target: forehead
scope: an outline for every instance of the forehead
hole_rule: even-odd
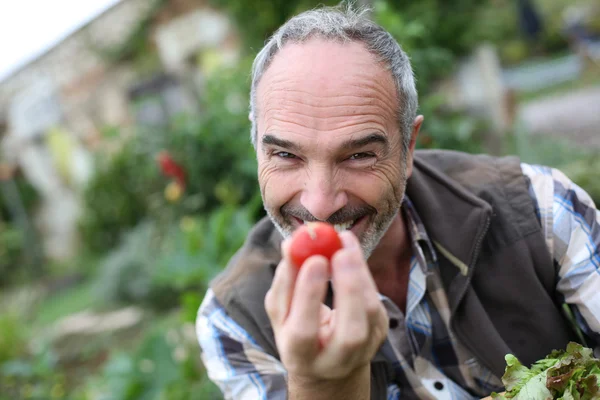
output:
[[[356,41],[348,41],[344,42],[319,38],[313,38],[301,43],[287,43],[274,57],[266,72],[264,77],[283,72],[282,69],[293,74],[327,74],[331,75],[332,69],[347,74],[353,74],[363,72],[382,72],[387,75],[385,70],[372,53],[368,51],[364,44]]]
[[[259,114],[268,113],[271,108],[280,109],[283,103],[299,103],[305,106],[328,107],[344,106],[355,107],[355,113],[368,112],[389,113],[394,117],[397,103],[397,95],[395,85],[390,71],[371,54],[361,42],[341,42],[315,38],[302,43],[288,43],[276,55],[264,74],[257,88],[257,98]],[[380,110],[374,110],[372,106],[378,106]],[[370,105],[371,109],[363,108]]]

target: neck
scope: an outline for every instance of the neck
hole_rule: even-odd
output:
[[[410,241],[410,236],[403,213],[401,209],[376,248],[368,259],[368,264],[373,276],[381,291],[382,288],[379,282],[385,282],[391,279],[397,281],[399,277],[404,275],[402,272],[409,269],[412,252],[412,247]]]

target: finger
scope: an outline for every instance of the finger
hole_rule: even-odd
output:
[[[298,271],[293,266],[289,259],[289,251],[290,241],[287,239],[281,243],[282,258],[276,269],[273,281],[271,287],[265,297],[265,308],[274,328],[280,326],[285,320],[288,314],[290,306]]]
[[[330,307],[325,304],[322,303],[320,309],[320,314],[319,312],[320,318],[320,323],[321,325],[328,324],[332,319],[333,315],[333,311]]]
[[[330,309],[327,305],[323,304],[321,305],[320,318],[319,340],[320,348],[322,349],[327,346],[332,336],[333,332],[333,328],[335,325],[335,311]]]
[[[365,259],[363,251],[360,243],[357,237],[350,231],[343,231],[340,235],[344,250],[345,249],[352,252],[353,256],[363,260]],[[363,287],[364,287],[366,291],[378,298],[378,290],[374,280],[371,274],[369,268],[365,271],[369,273],[364,275],[364,279],[365,279]]]
[[[318,349],[318,334],[321,323],[321,311],[323,302],[326,294],[328,281],[328,260],[321,256],[313,256],[306,260],[298,274],[298,275],[289,314],[285,322],[286,327],[286,331],[289,335],[290,345],[293,349],[294,353],[306,356]]]
[[[332,268],[334,276],[334,287],[336,287],[336,310],[338,314],[335,335],[339,335],[336,342],[350,348],[362,345],[367,345],[363,350],[370,353],[378,348],[387,335],[388,327],[387,313],[381,302],[379,292],[363,255],[362,249],[358,240],[351,232],[346,231],[340,235],[344,246],[343,250],[337,253],[332,261]],[[348,336],[351,331],[353,336]]]
[[[339,234],[340,239],[342,242],[343,247],[349,249],[360,250],[360,251],[362,255],[362,250],[358,239],[352,231],[347,230],[343,231]]]
[[[387,317],[385,317],[385,310],[382,306],[379,291],[366,262],[367,268],[363,268],[360,270],[364,299],[364,307],[368,316],[368,321],[370,325],[379,324],[382,315],[387,322]],[[364,254],[359,241],[351,231],[345,231],[340,235],[344,248],[353,254],[353,257],[364,259]]]
[[[336,323],[333,342],[343,347],[342,352],[355,350],[367,341],[369,330],[368,312],[365,308],[365,282],[370,276],[367,265],[362,258],[362,254],[351,247],[347,247],[333,255],[332,263],[333,283],[336,295],[334,301],[336,316]]]

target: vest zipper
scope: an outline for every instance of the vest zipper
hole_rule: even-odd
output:
[[[469,267],[469,272],[467,276],[467,283],[470,284],[472,273],[478,258],[483,242],[484,238],[488,231],[491,224],[491,217],[487,215],[483,231],[479,236],[474,250],[474,257],[472,263]],[[460,297],[464,296],[464,294],[468,285],[466,285]]]
[[[468,275],[466,277],[467,281],[459,297],[458,305],[464,296],[467,290],[470,286],[470,283],[472,278],[473,270],[478,259],[485,235],[486,235],[491,224],[491,217],[487,215],[483,231],[479,234],[473,254],[474,255],[472,263],[469,267]],[[490,371],[495,370],[487,361],[485,354],[482,358],[477,350],[476,352],[468,340],[465,340],[465,337],[460,330],[453,328],[456,333],[460,335],[461,342],[471,353],[476,359],[480,360],[485,367]],[[451,316],[452,320],[455,314],[455,310],[454,309]],[[451,320],[451,322],[451,327],[453,324]]]

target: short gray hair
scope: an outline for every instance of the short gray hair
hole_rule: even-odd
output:
[[[256,91],[261,78],[278,52],[288,42],[301,43],[315,37],[344,42],[353,41],[363,43],[370,52],[390,71],[395,82],[399,107],[397,116],[401,133],[403,137],[402,144],[405,154],[410,142],[413,122],[416,116],[418,105],[418,98],[412,69],[409,58],[392,35],[368,18],[368,8],[356,9],[350,4],[333,7],[325,7],[304,12],[292,18],[278,29],[270,38],[255,58],[252,68],[252,80],[250,98],[251,139],[255,149],[257,137],[257,118]]]

